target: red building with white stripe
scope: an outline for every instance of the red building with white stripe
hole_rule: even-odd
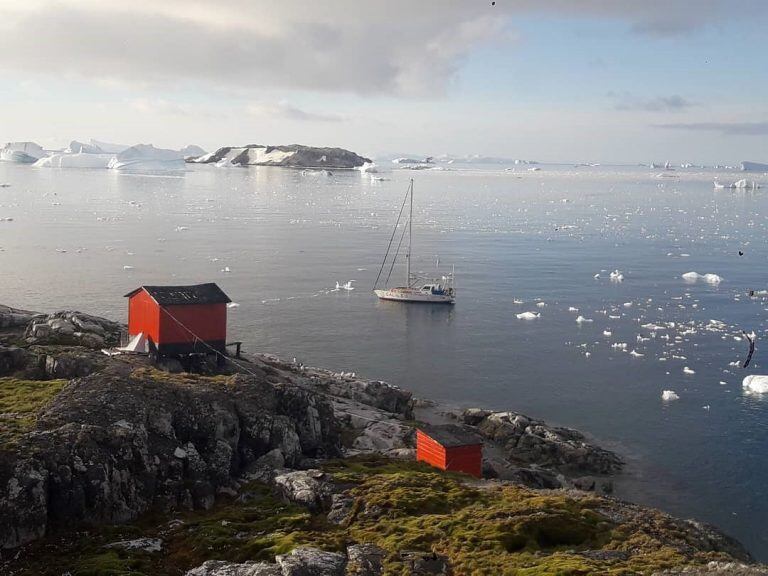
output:
[[[225,352],[227,328],[227,304],[232,300],[214,283],[186,286],[142,286],[125,295],[129,299],[128,314],[128,335],[132,337],[142,333],[156,347],[159,355],[171,356],[200,353]]]

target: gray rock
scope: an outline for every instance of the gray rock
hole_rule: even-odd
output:
[[[276,561],[282,571],[283,576],[344,576],[347,560],[345,556],[337,553],[327,552],[308,547],[297,547],[288,554],[276,556]]]
[[[40,344],[65,344],[85,346],[94,349],[98,349],[107,345],[113,346],[119,344],[120,336],[123,326],[116,322],[74,311],[61,311],[48,315],[40,315],[34,316],[30,319],[25,332],[25,338],[29,343]]]
[[[611,474],[621,470],[623,463],[616,454],[587,442],[582,434],[572,429],[548,426],[544,423],[513,412],[501,412],[489,413],[480,419],[482,412],[474,410],[464,413],[463,419],[477,422],[477,430],[486,438],[500,445],[504,451],[506,458],[514,463],[527,463],[549,468],[572,474]]]
[[[373,544],[356,544],[347,547],[347,554],[348,558],[347,571],[347,576],[380,576],[383,572],[383,562],[386,554],[383,549]]]
[[[186,576],[282,576],[284,572],[275,564],[271,564],[259,562],[233,563],[222,561],[212,560],[206,562],[200,566],[186,572]]]
[[[13,346],[0,346],[0,377],[13,373],[25,367],[28,359],[28,355],[24,349]]]
[[[341,525],[350,519],[354,504],[355,499],[346,493],[333,493],[330,498],[330,509],[327,515],[328,521],[334,524]]]
[[[402,551],[401,557],[410,571],[409,574],[416,576],[436,575],[441,576],[449,576],[453,574],[452,570],[447,558],[435,553],[420,552]]]
[[[316,512],[326,509],[330,506],[333,487],[330,477],[320,470],[302,470],[282,473],[274,478],[273,483],[278,493],[287,500],[307,507],[311,510]]]
[[[12,308],[4,305],[0,305],[0,329],[18,328],[25,326],[38,314],[34,312]]]

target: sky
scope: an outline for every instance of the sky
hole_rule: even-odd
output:
[[[374,157],[387,154],[480,155],[545,161],[638,163],[649,162],[735,163],[741,160],[768,161],[768,2],[761,0],[482,0],[357,1],[163,0],[0,0],[0,141],[33,140],[48,148],[66,146],[70,140],[96,140],[177,148],[193,143],[209,150],[228,145],[297,143],[347,148]]]

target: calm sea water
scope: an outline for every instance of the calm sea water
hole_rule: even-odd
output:
[[[216,281],[240,306],[230,310],[230,339],[244,340],[247,350],[273,352],[290,359],[388,380],[424,396],[460,405],[516,410],[585,431],[630,459],[630,471],[618,484],[618,494],[687,517],[713,522],[744,542],[756,556],[768,561],[768,488],[768,398],[743,393],[743,376],[768,371],[765,339],[768,302],[745,297],[747,290],[766,288],[768,191],[742,192],[712,189],[712,173],[680,170],[675,177],[660,177],[646,168],[581,168],[544,166],[540,172],[508,172],[495,166],[446,171],[393,171],[381,183],[351,171],[326,176],[276,168],[222,169],[195,167],[179,177],[119,175],[105,170],[55,170],[0,164],[0,207],[0,303],[47,312],[69,306],[124,321],[127,315],[124,294],[140,284]],[[410,176],[415,178],[414,268],[429,274],[455,266],[460,299],[454,308],[378,302],[370,291]],[[730,364],[746,357],[747,343],[738,339],[741,329],[758,333],[754,363],[747,371]],[[718,285],[683,282],[681,273],[717,273],[725,279]],[[525,310],[541,313],[536,320],[522,321],[515,316]],[[664,404],[661,392],[674,389],[681,399]],[[354,291],[333,291],[336,282],[354,281]],[[623,282],[611,282],[608,272],[621,270]],[[396,267],[392,280],[400,280],[405,272]],[[594,321],[577,324],[578,314]]]

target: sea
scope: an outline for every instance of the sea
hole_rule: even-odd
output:
[[[518,411],[554,424],[576,428],[625,457],[628,470],[615,481],[616,496],[716,525],[745,544],[757,559],[768,560],[768,397],[742,388],[745,375],[768,373],[768,299],[748,293],[768,289],[768,177],[762,174],[763,190],[714,189],[713,179],[730,184],[746,174],[697,168],[666,170],[635,166],[512,165],[441,164],[430,170],[406,170],[385,162],[380,172],[295,170],[275,167],[223,168],[195,166],[174,174],[123,174],[108,170],[50,169],[0,163],[0,227],[0,304],[46,312],[69,308],[126,321],[126,294],[139,285],[217,282],[235,302],[229,310],[229,339],[243,341],[244,351],[274,353],[286,359],[383,380],[453,406]],[[371,293],[411,178],[414,182],[412,269],[422,277],[441,277],[455,271],[457,299],[455,306],[405,304],[380,301]],[[379,284],[400,285],[406,280],[402,245],[396,263],[384,265]],[[750,347],[742,332],[755,333],[755,353],[748,368],[741,368]],[[663,401],[663,391],[673,391],[678,399]],[[537,315],[532,320],[517,318],[526,311]]]

